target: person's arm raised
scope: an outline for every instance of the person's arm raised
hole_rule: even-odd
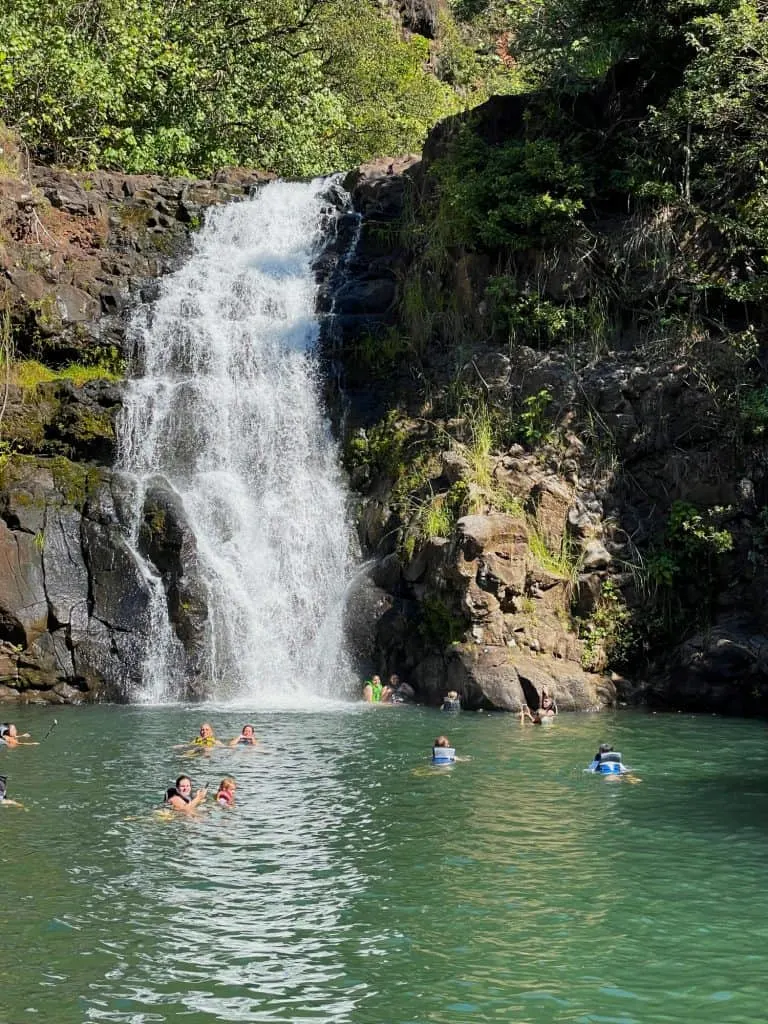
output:
[[[191,809],[195,808],[206,799],[208,792],[208,786],[200,788],[188,806]]]

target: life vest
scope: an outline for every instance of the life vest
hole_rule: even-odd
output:
[[[209,737],[205,737],[197,736],[192,742],[193,745],[208,747],[214,746],[216,742],[215,737],[211,736]]]
[[[191,803],[191,797],[185,795],[179,792],[177,788],[174,786],[167,788],[165,796],[165,803],[170,802],[172,797],[179,797],[184,802],[188,804]]]
[[[383,683],[380,682],[375,684],[371,684],[372,690],[372,702],[380,702],[383,690]]]
[[[596,756],[590,767],[593,772],[601,774],[624,774],[629,770],[622,764],[622,757],[621,753],[614,751],[609,751]]]
[[[432,756],[432,764],[449,764],[455,762],[455,748],[449,747],[433,747]]]
[[[256,740],[254,736],[250,738],[241,736],[238,739],[238,745],[256,745]]]

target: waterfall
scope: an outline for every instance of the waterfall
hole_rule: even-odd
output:
[[[313,353],[319,330],[315,309],[317,287],[312,265],[328,210],[325,181],[306,183],[271,182],[250,200],[211,209],[187,264],[162,282],[159,299],[136,316],[131,331],[141,372],[130,384],[119,431],[119,469],[132,481],[134,494],[129,532],[136,550],[149,492],[159,484],[171,494],[194,541],[194,555],[187,557],[205,593],[204,626],[194,640],[202,650],[200,672],[205,690],[217,699],[241,699],[267,705],[305,704],[309,695],[340,696],[350,683],[342,643],[343,596],[351,565],[346,493],[334,441],[322,408],[318,367]],[[153,603],[151,649],[143,653],[141,700],[172,699],[185,694],[185,649],[174,629],[168,609],[167,582],[149,559],[143,566]]]

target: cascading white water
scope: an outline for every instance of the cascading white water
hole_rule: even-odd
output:
[[[160,298],[134,322],[134,338],[143,373],[130,384],[121,426],[119,468],[136,481],[133,539],[135,547],[147,488],[161,476],[177,494],[196,541],[198,568],[206,589],[209,614],[203,670],[208,688],[216,698],[241,698],[271,705],[305,703],[309,695],[340,696],[349,680],[342,643],[343,594],[351,563],[345,492],[335,445],[321,407],[317,367],[312,354],[319,330],[315,314],[316,285],[311,263],[320,232],[325,181],[309,183],[269,183],[253,199],[212,209],[196,239],[195,253],[181,270],[163,281]],[[154,596],[152,649],[145,654],[143,700],[163,700],[180,694],[180,645],[171,628],[162,581],[148,565],[147,578]]]

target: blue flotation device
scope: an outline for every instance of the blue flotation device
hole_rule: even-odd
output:
[[[623,765],[621,752],[611,751],[600,755],[599,759],[595,759],[590,765],[588,770],[594,773],[609,775],[618,775],[626,773],[629,770]]]
[[[455,762],[455,748],[445,747],[433,747],[432,758],[432,764],[446,765]]]

